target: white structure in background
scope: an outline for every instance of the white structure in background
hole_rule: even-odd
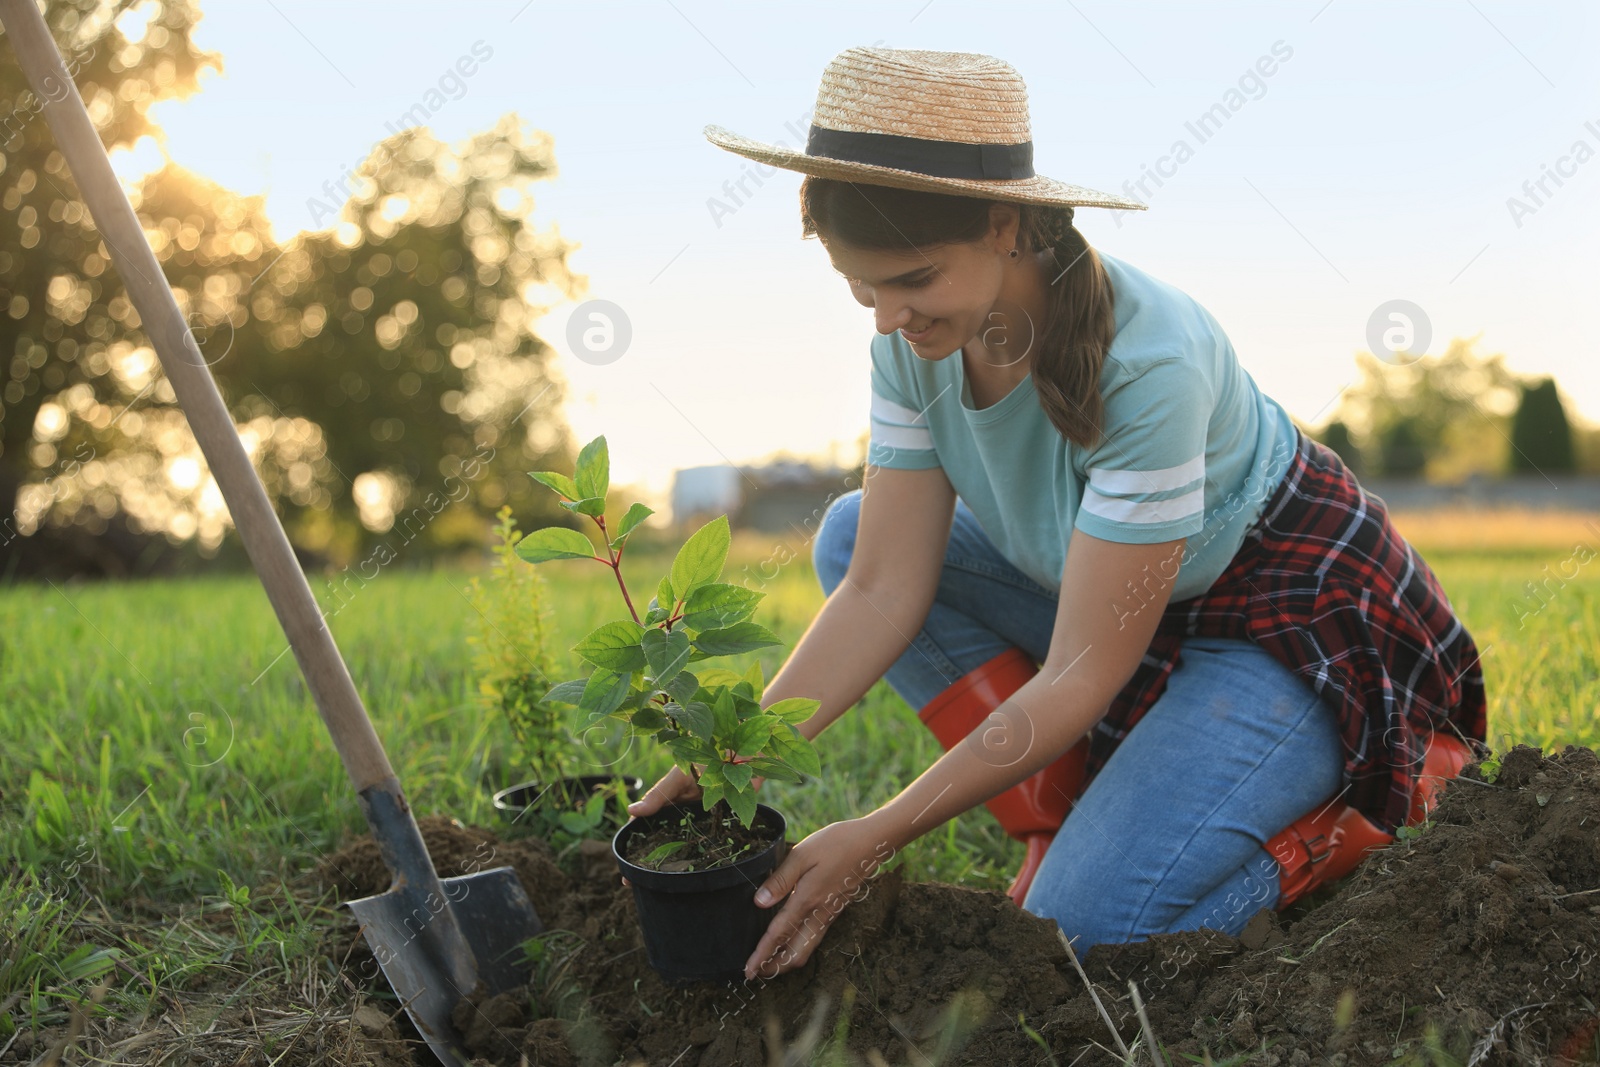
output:
[[[676,525],[687,522],[697,515],[734,514],[743,502],[740,484],[741,474],[737,467],[723,464],[679,469],[675,471],[671,493],[672,520]]]
[[[720,514],[728,515],[731,526],[773,533],[814,530],[831,499],[853,488],[852,471],[832,464],[817,465],[806,461],[781,458],[759,465],[715,465],[676,470],[671,495],[672,521],[676,526],[696,525]]]

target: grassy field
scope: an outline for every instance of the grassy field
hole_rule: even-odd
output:
[[[124,1011],[153,1010],[163,997],[217,985],[217,976],[337,987],[312,948],[334,901],[310,899],[274,888],[364,827],[353,795],[259,584],[242,576],[133,584],[44,584],[0,589],[0,872],[0,1062],[15,1024],[60,1022],[98,977]],[[1490,697],[1490,742],[1498,752],[1514,744],[1600,746],[1600,617],[1600,526],[1583,517],[1502,523],[1402,515],[1400,522],[1433,566],[1482,649]],[[465,571],[405,572],[393,568],[354,593],[330,621],[335,637],[418,814],[445,812],[469,823],[496,824],[489,793],[517,779],[506,724],[480,706],[466,640],[474,624]],[[924,770],[942,751],[906,705],[883,682],[817,740],[825,775],[805,788],[769,781],[762,796],[790,816],[792,841],[831,821],[868,812]],[[900,854],[907,876],[1004,890],[1022,852],[981,807],[937,829]],[[822,602],[804,540],[738,540],[725,575],[735,581],[742,566],[785,559],[758,614],[792,647]],[[620,604],[613,579],[602,566],[573,561],[545,566],[561,660],[581,674],[567,648]],[[631,589],[650,590],[669,560],[641,555],[624,563]],[[671,763],[640,748],[621,757],[616,768],[654,781]],[[770,649],[720,662],[737,668],[759,658],[770,678],[787,649]]]

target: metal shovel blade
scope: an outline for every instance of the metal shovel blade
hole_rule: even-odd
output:
[[[521,953],[521,943],[545,930],[513,868],[501,867],[471,874],[441,879],[444,901],[402,884],[385,892],[346,903],[356,917],[385,976],[416,1027],[441,1062],[466,1067],[472,1057],[451,1017],[457,1003],[474,990],[462,987],[463,966],[471,967],[474,961],[458,959],[447,941],[428,935],[442,909],[452,913],[475,959],[476,974],[492,996],[528,982],[532,968]]]

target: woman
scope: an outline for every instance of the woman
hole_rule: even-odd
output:
[[[804,965],[858,882],[905,844],[982,802],[1030,849],[1012,893],[1029,912],[1055,919],[1080,956],[1093,945],[1206,926],[1237,933],[1256,910],[1281,904],[1280,851],[1266,847],[1339,800],[1387,836],[1415,810],[1419,765],[1434,733],[1483,742],[1486,728],[1479,654],[1432,574],[1331,452],[1305,437],[1243,369],[1218,322],[1184,293],[1089,245],[1072,224],[1075,205],[1138,209],[1141,203],[1034,175],[1025,93],[1018,74],[999,59],[967,53],[849,48],[828,65],[804,153],[706,128],[714,144],[801,173],[803,235],[818,237],[859,303],[873,310],[871,438],[863,487],[830,504],[812,550],[827,601],[763,697],[817,696],[822,707],[800,730],[812,739],[884,676],[949,751],[878,811],[824,827],[797,844],[754,897],[763,907],[783,902],[745,971],[770,975]],[[638,816],[699,792],[676,767],[629,809]]]

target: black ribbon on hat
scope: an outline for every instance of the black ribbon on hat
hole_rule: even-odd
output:
[[[935,177],[985,180],[1034,178],[1032,141],[1010,144],[979,144],[920,138],[890,134],[828,129],[812,123],[805,151],[809,155],[905,170]]]

